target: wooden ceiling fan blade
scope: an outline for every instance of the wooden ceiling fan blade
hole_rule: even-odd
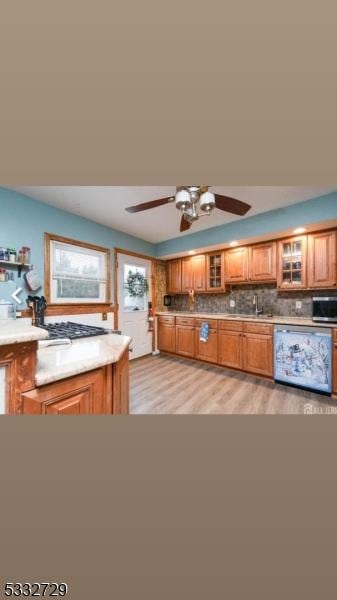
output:
[[[173,197],[169,197],[165,198],[159,199],[152,201],[147,202],[134,206],[128,207],[125,209],[127,212],[134,213],[143,211],[151,209],[174,202],[175,198]]]
[[[226,212],[241,216],[245,215],[251,208],[251,205],[236,199],[226,196],[215,194],[215,198],[216,208]]]
[[[180,227],[180,232],[183,232],[189,230],[191,226],[191,223],[185,219],[184,215],[182,215]]]

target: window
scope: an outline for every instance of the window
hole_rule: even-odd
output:
[[[49,246],[49,277],[50,303],[66,304],[68,303],[79,304],[102,303],[109,303],[109,250],[62,238],[47,235]]]
[[[127,285],[126,285],[130,274],[134,275],[134,274],[138,273],[142,275],[147,280],[147,273],[146,268],[134,265],[125,264],[124,267],[124,312],[143,311],[147,311],[148,301],[148,296],[147,292],[142,296],[133,296],[128,293]]]

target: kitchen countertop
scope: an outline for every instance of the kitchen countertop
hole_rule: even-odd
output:
[[[39,349],[37,354],[38,358],[37,369],[35,379],[36,386],[38,387],[63,379],[99,368],[114,363],[118,362],[130,344],[131,338],[126,336],[122,336],[115,334],[109,334],[90,338],[86,338],[75,340],[69,345],[65,345],[53,346]]]
[[[253,315],[244,315],[224,313],[197,313],[182,311],[164,311],[156,313],[159,316],[180,316],[194,318],[224,320],[234,320],[250,322],[257,322],[275,324],[279,324],[301,326],[323,327],[330,328],[337,327],[337,324],[329,323],[320,323],[314,322],[310,319],[306,318],[296,317],[276,316],[270,317],[263,315],[256,317]]]
[[[18,320],[0,320],[0,346],[42,340],[48,338],[48,332],[42,329],[32,326],[32,325],[23,323]]]

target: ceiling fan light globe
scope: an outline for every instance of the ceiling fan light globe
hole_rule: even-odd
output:
[[[176,208],[179,210],[185,210],[191,207],[192,202],[191,201],[191,197],[188,191],[186,190],[179,190],[176,195],[175,199],[176,203]]]
[[[215,197],[213,193],[209,192],[204,192],[200,197],[200,209],[205,212],[209,212],[215,208]]]

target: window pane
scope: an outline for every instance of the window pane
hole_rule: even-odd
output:
[[[65,279],[57,279],[57,294],[58,298],[75,298],[84,299],[88,298],[93,299],[99,299],[100,295],[100,284],[96,282],[86,281],[74,279],[73,280]]]
[[[65,275],[96,279],[102,279],[104,276],[103,256],[97,253],[93,254],[84,249],[79,252],[76,250],[69,249],[69,247],[56,247],[54,255],[54,274],[60,276]]]
[[[139,273],[146,278],[147,276],[146,268],[133,265],[125,265],[124,268],[124,311],[126,312],[139,311],[143,311],[147,310],[148,294],[146,293],[142,296],[134,296],[128,292],[127,282],[130,274],[134,274]],[[141,286],[135,285],[135,291],[141,293]]]

